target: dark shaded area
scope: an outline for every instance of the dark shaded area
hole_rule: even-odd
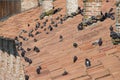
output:
[[[0,21],[3,21],[11,16],[20,12],[21,10],[21,0],[0,0]]]
[[[7,38],[5,38],[1,36],[0,37],[0,50],[4,52],[6,52],[10,55],[14,55],[15,57],[20,55],[18,53],[17,51],[16,48],[15,40]]]

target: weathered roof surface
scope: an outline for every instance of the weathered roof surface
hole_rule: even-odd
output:
[[[30,65],[24,61],[23,57],[22,60],[25,66],[26,75],[27,73],[30,77],[30,80],[96,80],[120,80],[120,46],[118,45],[114,45],[111,43],[111,39],[109,36],[109,28],[111,25],[115,26],[115,20],[108,19],[103,22],[99,22],[88,27],[84,30],[83,31],[79,31],[77,30],[77,26],[82,20],[82,15],[78,15],[73,18],[71,18],[64,22],[64,24],[59,24],[57,28],[55,28],[50,32],[48,29],[46,32],[42,29],[38,30],[42,32],[40,35],[35,36],[35,38],[39,41],[35,42],[34,43],[33,38],[31,38],[27,41],[23,41],[23,47],[24,49],[31,48],[33,49],[34,45],[41,49],[39,53],[32,51],[26,53],[26,56],[30,58],[30,60],[31,58],[33,63]],[[40,8],[36,8],[17,15],[10,18],[6,21],[0,24],[0,35],[2,35],[14,38],[16,36],[17,36],[21,29],[24,29],[28,31],[33,28],[35,27],[35,23],[38,22],[42,23],[41,22],[45,21],[45,19],[43,20],[34,21],[35,19],[39,19],[40,10],[42,10]],[[61,14],[65,15],[65,0],[55,0],[54,4],[56,8],[63,8],[62,11],[52,16],[55,18]],[[116,0],[111,0],[111,1],[107,3],[103,1],[102,11],[104,12],[108,11],[111,7],[115,8],[115,1]],[[99,47],[100,46],[92,46],[92,42],[93,42],[101,37],[103,40],[103,45]],[[86,68],[84,64],[85,58],[87,58],[91,60],[91,62],[92,66],[90,68]],[[39,66],[40,66],[42,67],[41,74],[38,75],[36,72],[36,68]],[[73,58],[75,55],[79,58],[78,59],[76,63],[73,63]],[[69,74],[65,76],[61,76],[65,69],[68,73]],[[63,35],[63,41],[59,42],[59,35]],[[78,48],[74,48],[73,45],[74,41],[78,44]],[[82,8],[83,5],[82,0],[79,0],[79,4]],[[28,22],[30,25],[30,27],[27,27]],[[45,34],[48,30],[49,34]],[[114,8],[114,13],[115,11],[115,9]],[[24,36],[26,35],[25,33]]]

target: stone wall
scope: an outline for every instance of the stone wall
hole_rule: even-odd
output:
[[[116,13],[117,11],[116,16],[116,27],[118,32],[120,32],[120,3],[116,8]]]
[[[9,56],[8,53],[0,51],[0,80],[25,80],[24,74],[25,76],[24,72],[23,65],[19,56],[16,57],[10,54]]]
[[[24,11],[38,6],[38,0],[21,0],[21,11]]]
[[[12,39],[1,37],[0,38],[0,80],[25,80],[24,73],[23,65],[21,61],[20,56],[19,57],[16,49],[15,43],[16,42]]]
[[[42,8],[43,10],[41,11],[46,12],[50,10],[53,9],[53,2],[52,4],[53,0],[21,0],[21,11],[24,11],[38,6],[42,6]]]
[[[78,0],[66,0],[66,4],[67,12],[68,15],[71,15],[71,13],[76,12],[78,8]]]
[[[53,9],[53,0],[46,0],[42,1],[42,6],[43,12],[46,12],[52,9]]]
[[[85,19],[92,17],[90,16],[95,16],[100,15],[102,3],[102,1],[100,0],[96,2],[95,0],[90,0],[92,1],[88,1],[84,2],[84,11],[85,9],[84,16]]]

